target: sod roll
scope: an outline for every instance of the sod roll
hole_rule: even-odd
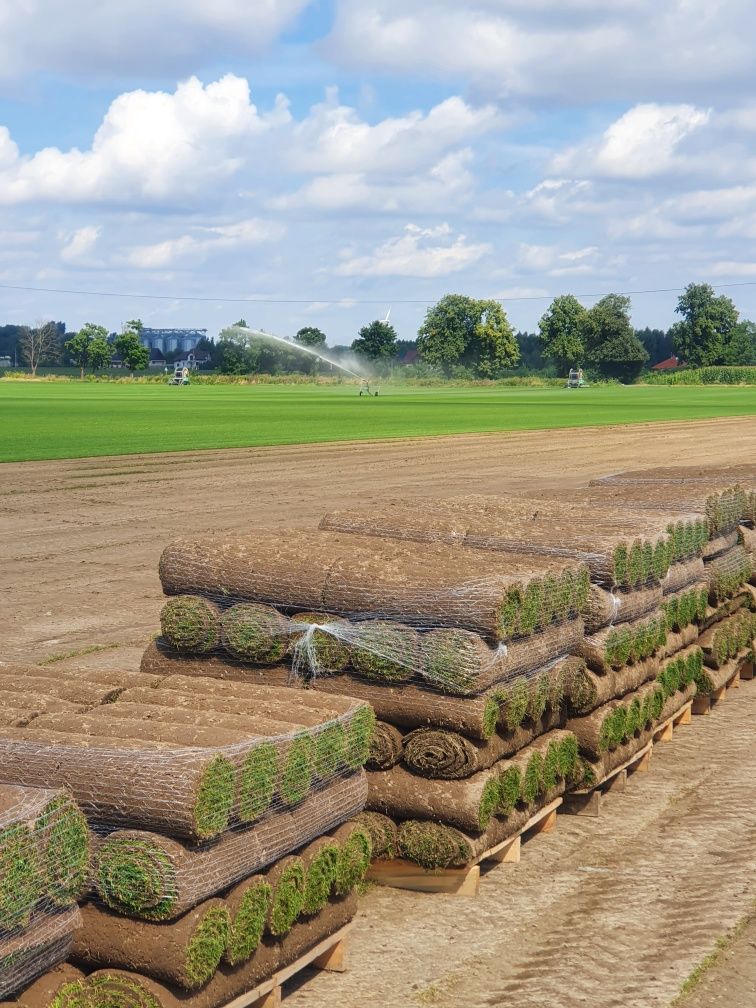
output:
[[[161,611],[160,619],[162,635],[174,649],[184,653],[205,654],[218,646],[221,638],[221,610],[212,601],[191,595],[181,595],[168,600]]]
[[[477,550],[426,543],[395,542],[322,531],[287,530],[283,532],[255,532],[240,536],[186,539],[168,546],[160,560],[160,576],[166,595],[198,594],[214,599],[271,605],[289,611],[327,611],[341,616],[372,615],[382,619],[393,619],[419,627],[452,626],[473,631],[494,640],[503,640],[527,629],[520,619],[528,589],[533,596],[537,584],[542,592],[544,575],[535,562],[528,569],[516,561]],[[579,566],[561,565],[571,578],[563,609],[565,616],[579,608],[581,595],[588,588]]]
[[[236,966],[248,960],[261,942],[270,910],[272,890],[264,875],[252,875],[234,887],[225,895],[225,903],[230,915],[229,936],[222,960],[230,966]]]
[[[395,820],[412,819],[442,820],[456,827],[473,833],[485,830],[495,812],[499,802],[499,772],[494,768],[479,772],[468,778],[460,780],[425,779],[421,781],[404,766],[395,766],[389,770],[367,774],[369,789],[366,808],[386,815]]]
[[[26,786],[66,785],[85,814],[96,821],[113,826],[140,826],[196,841],[204,840],[219,834],[228,827],[235,796],[236,777],[233,762],[213,750],[186,749],[158,742],[111,739],[36,728],[3,729],[0,739],[0,775]]]
[[[623,696],[650,680],[655,679],[659,671],[659,661],[656,656],[600,675],[585,667],[576,678],[573,689],[568,698],[569,708],[574,713],[584,714],[612,700]]]
[[[590,584],[587,602],[584,618],[587,633],[593,633],[604,627],[635,620],[659,608],[662,601],[662,589],[660,584],[647,585],[631,591],[609,591],[596,584]]]
[[[756,614],[744,608],[710,628],[700,635],[698,643],[703,652],[704,662],[708,667],[715,669],[722,667],[741,652],[753,649],[756,636]]]
[[[354,917],[357,907],[356,897],[352,894],[345,898],[330,901],[317,916],[297,922],[283,939],[263,940],[249,959],[238,967],[221,966],[210,982],[199,991],[188,994],[175,987],[169,987],[142,975],[114,969],[98,970],[82,981],[70,985],[70,998],[78,1008],[180,1008],[220,1008],[253,989],[349,922]],[[74,1008],[73,1004],[62,1003],[55,1008]]]
[[[172,923],[153,923],[131,920],[89,903],[80,908],[83,924],[76,934],[71,954],[73,961],[92,969],[108,966],[133,970],[191,991],[202,986],[214,975],[229,941],[230,914],[222,899],[210,899]]]
[[[372,857],[372,844],[371,833],[359,820],[351,819],[330,832],[330,837],[338,844],[339,850],[335,873],[334,890],[337,897],[345,897],[362,883],[367,873]]]
[[[590,636],[585,636],[582,652],[588,667],[600,673],[604,673],[650,657],[665,645],[668,630],[665,615],[661,610],[651,615],[628,623],[605,628]]]
[[[694,584],[705,580],[705,567],[702,557],[696,557],[683,561],[673,563],[661,583],[663,594],[668,595]]]
[[[367,831],[370,837],[373,859],[390,859],[396,857],[397,847],[397,827],[395,822],[389,817],[377,812],[365,811],[355,816],[355,821],[360,823]]]
[[[93,877],[100,900],[119,913],[141,919],[157,921],[172,920],[210,896],[228,889],[361,811],[365,804],[367,789],[364,773],[357,773],[349,777],[336,779],[313,793],[293,811],[267,817],[255,825],[230,831],[212,844],[197,849],[159,834],[136,830],[116,830],[98,844],[94,855]]]
[[[713,606],[735,596],[743,585],[747,583],[753,574],[753,563],[752,556],[741,545],[736,545],[704,564],[709,587],[709,600]]]
[[[301,916],[312,916],[320,912],[328,902],[335,888],[341,851],[339,842],[335,837],[325,836],[317,839],[298,852],[305,870],[305,889]]]
[[[388,769],[401,761],[403,752],[403,735],[396,727],[385,722],[377,721],[370,743],[370,754],[365,767],[370,770],[383,770]]]
[[[740,655],[731,659],[716,669],[704,665],[696,677],[695,685],[697,694],[706,696],[719,690],[729,682],[747,658],[748,652],[743,651]]]
[[[73,935],[81,921],[78,908],[74,906],[54,914],[37,913],[29,926],[20,932],[0,932],[0,998],[5,998],[21,990],[42,974],[66,959],[70,950]]]
[[[593,580],[608,586],[638,587],[652,577],[663,577],[675,552],[667,521],[641,512],[634,515],[626,510],[612,512],[583,502],[580,507],[545,497],[541,499],[468,495],[434,502],[431,506],[391,502],[367,512],[341,511],[328,513],[321,522],[321,528],[359,533],[365,536],[384,536],[428,542],[462,542],[475,548],[513,555],[539,554],[544,564],[543,585],[554,583],[561,576],[555,568],[546,569],[545,562],[554,565],[559,558],[587,565]],[[692,515],[687,543],[691,553],[706,537],[705,521]]]
[[[295,676],[289,666],[263,667],[237,662],[224,652],[197,656],[183,654],[170,646],[162,637],[150,642],[141,658],[140,669],[142,674],[158,678],[176,674],[185,677],[212,678],[235,681],[257,686],[289,686],[295,684]]]
[[[666,618],[668,629],[677,633],[692,623],[700,623],[705,619],[708,607],[708,586],[706,582],[699,582],[664,597],[661,608]]]
[[[27,1008],[51,1008],[58,991],[66,984],[72,983],[83,979],[84,973],[69,963],[61,963],[41,975],[22,991],[18,995],[19,1002]]]

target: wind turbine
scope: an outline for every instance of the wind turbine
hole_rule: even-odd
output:
[[[389,324],[390,314],[391,310],[391,306],[389,306],[386,316],[382,319],[380,320],[382,324]]]

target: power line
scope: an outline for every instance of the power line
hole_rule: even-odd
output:
[[[436,298],[424,299],[399,299],[391,296],[380,299],[355,299],[351,298],[325,299],[321,297],[303,298],[224,297],[135,293],[107,291],[93,291],[5,284],[0,284],[0,289],[4,290],[111,298],[124,298],[134,300],[178,301],[212,303],[275,304],[311,304],[336,305],[345,303],[357,305],[379,305],[392,304],[425,305],[435,303]],[[652,294],[679,293],[683,288],[674,287],[611,292],[624,296],[636,296]],[[553,300],[554,294],[491,298],[487,299],[504,303]],[[722,283],[709,285],[714,289],[749,287],[756,285],[756,280]],[[587,299],[600,298],[609,292],[597,293],[581,293],[573,296]]]

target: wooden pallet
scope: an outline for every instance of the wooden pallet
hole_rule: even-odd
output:
[[[482,863],[487,861],[501,863],[518,863],[520,859],[522,839],[526,834],[530,836],[540,833],[550,833],[556,828],[557,810],[562,802],[561,796],[536,812],[515,835],[509,837],[484,852],[470,864],[459,868],[425,869],[410,861],[403,859],[377,860],[372,863],[367,875],[368,880],[387,886],[421,892],[476,896],[478,892]]]
[[[739,687],[741,679],[750,680],[754,678],[754,662],[751,658],[744,660],[724,685],[708,694],[702,694],[694,697],[692,709],[693,714],[701,716],[709,715],[714,707],[724,699],[728,691]]]
[[[282,985],[302,970],[308,966],[331,972],[344,972],[347,947],[347,939],[354,923],[350,922],[333,934],[324,939],[292,963],[276,972],[269,978],[225,1005],[224,1008],[278,1008],[282,1002]]]
[[[567,814],[596,817],[600,815],[604,795],[611,792],[624,792],[628,775],[635,772],[648,772],[653,748],[653,741],[650,741],[629,759],[608,773],[605,777],[590,788],[574,790],[565,795],[561,811]]]
[[[654,728],[653,740],[654,744],[661,742],[668,742],[672,740],[674,733],[674,729],[679,726],[691,724],[692,718],[692,714],[693,700],[687,702],[684,706],[673,715]]]

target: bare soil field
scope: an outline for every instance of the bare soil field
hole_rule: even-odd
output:
[[[742,684],[710,717],[699,718],[655,750],[650,773],[632,777],[625,794],[612,795],[602,819],[560,816],[556,833],[526,843],[520,865],[502,865],[485,875],[478,899],[431,896],[373,888],[363,901],[354,938],[351,973],[304,978],[286,1004],[316,1008],[394,1008],[426,1004],[465,1006],[573,1006],[639,1008],[669,1005],[694,967],[711,951],[716,940],[751,910],[756,894],[756,753],[756,681]],[[3,658],[33,661],[99,648],[60,663],[136,668],[144,646],[157,627],[161,597],[156,565],[163,545],[185,533],[259,526],[314,526],[326,509],[399,496],[430,498],[447,494],[563,487],[565,492],[592,477],[643,465],[733,462],[756,456],[756,420],[728,419],[696,422],[204,452],[3,465],[0,469]],[[756,977],[753,929],[745,931],[717,967],[719,983],[707,1001],[704,983],[686,1004],[697,1007],[746,1005]]]

